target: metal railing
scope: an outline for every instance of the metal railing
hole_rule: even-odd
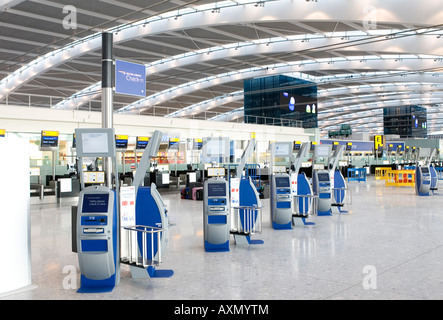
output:
[[[293,210],[292,214],[298,216],[302,216],[317,215],[317,211],[318,207],[317,203],[319,196],[317,195],[293,195],[293,207],[292,205]],[[302,202],[302,207],[301,209],[300,203],[300,199]],[[307,210],[305,209],[308,208]]]
[[[142,267],[145,268],[149,266],[158,266],[162,261],[162,238],[164,230],[163,228],[154,227],[148,226],[137,225],[133,226],[122,227],[121,262]]]
[[[231,232],[243,234],[247,235],[258,234],[262,233],[262,207],[240,206],[238,207],[234,207],[233,219],[231,221]]]
[[[293,127],[297,127],[302,128],[303,126],[303,121],[290,119],[278,118],[259,116],[245,115],[244,118],[244,123],[255,124],[271,125],[278,126]]]

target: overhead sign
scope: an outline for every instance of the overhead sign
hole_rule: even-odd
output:
[[[145,97],[146,95],[146,69],[144,65],[127,62],[119,60],[115,60],[115,93]]]
[[[116,148],[121,149],[126,149],[128,145],[128,140],[129,136],[127,135],[115,135],[116,147]]]
[[[380,146],[383,147],[383,136],[381,135],[375,135],[374,138],[374,150],[378,150],[379,145]]]
[[[59,133],[58,131],[42,131],[41,134],[41,147],[45,148],[46,147],[50,148],[54,148],[58,147],[58,143]]]
[[[149,137],[140,137],[139,135],[136,139],[136,149],[146,149],[147,146],[149,142]]]

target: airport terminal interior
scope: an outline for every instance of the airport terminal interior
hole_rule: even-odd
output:
[[[350,300],[439,300],[443,298],[443,119],[440,115],[443,91],[443,4],[433,0],[415,1],[278,0],[250,1],[177,0],[167,1],[114,0],[72,1],[6,0],[0,3],[0,300],[201,300],[229,301]]]

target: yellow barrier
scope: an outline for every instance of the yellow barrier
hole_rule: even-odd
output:
[[[387,172],[391,170],[391,168],[389,167],[376,167],[375,170],[375,179],[378,180],[385,180],[387,177]]]
[[[397,186],[395,187],[404,186],[410,186],[414,187],[415,185],[415,170],[388,170],[387,173],[386,182],[386,186]]]

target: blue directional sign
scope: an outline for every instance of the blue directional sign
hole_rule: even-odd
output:
[[[119,60],[115,60],[115,93],[145,97],[146,95],[146,69],[144,65],[127,62]]]

